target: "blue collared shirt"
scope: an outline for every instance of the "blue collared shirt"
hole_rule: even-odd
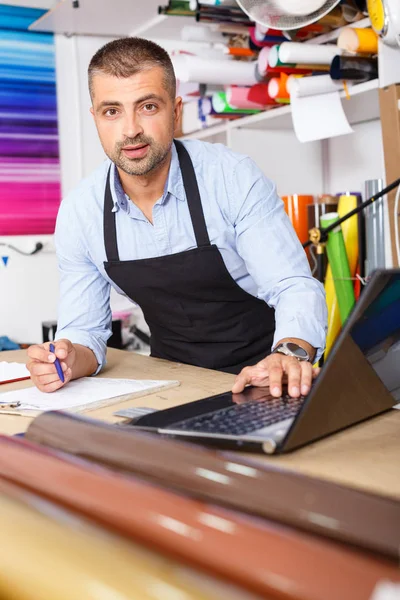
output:
[[[228,271],[239,286],[275,309],[276,324],[274,345],[281,339],[290,337],[303,339],[318,349],[318,357],[325,346],[327,311],[323,286],[311,274],[307,259],[272,182],[265,176],[250,158],[234,152],[222,145],[205,143],[197,140],[186,140],[185,144],[193,163],[199,187],[210,242],[218,247]],[[105,365],[106,343],[111,333],[110,286],[123,293],[107,276],[103,264],[106,259],[103,231],[103,211],[106,176],[111,162],[107,160],[62,201],[57,218],[55,241],[60,273],[60,301],[56,339],[65,338],[93,349],[100,366]],[[116,216],[117,240],[121,261],[156,257],[184,251],[197,247],[185,194],[177,153],[173,145],[170,169],[163,195],[153,207],[151,225],[140,209],[124,194],[115,165],[111,170],[111,188]]]

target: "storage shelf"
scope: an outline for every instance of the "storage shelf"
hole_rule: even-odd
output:
[[[159,0],[147,0],[143,2],[139,0],[93,0],[79,0],[79,8],[73,8],[72,0],[59,0],[49,11],[31,25],[30,29],[34,31],[42,31],[70,35],[76,34],[115,37],[132,35],[134,31],[144,31],[155,23]]]
[[[182,136],[185,139],[205,139],[222,133],[226,133],[230,130],[235,129],[266,130],[292,130],[293,128],[290,104],[259,113],[241,118],[193,132]],[[354,125],[358,123],[380,119],[378,89],[378,79],[353,86],[350,90],[350,99],[346,99],[344,91],[340,92],[344,109],[350,124]]]

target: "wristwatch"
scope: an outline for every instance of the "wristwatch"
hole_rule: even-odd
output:
[[[275,347],[272,353],[281,353],[287,356],[293,357],[301,361],[311,361],[310,357],[307,351],[303,348],[297,344],[292,342],[283,342]]]

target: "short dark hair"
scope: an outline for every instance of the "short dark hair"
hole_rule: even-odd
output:
[[[164,72],[164,84],[172,99],[174,100],[176,95],[176,78],[171,60],[167,52],[160,46],[152,41],[141,38],[133,37],[127,37],[112,41],[106,44],[95,53],[90,62],[88,69],[89,92],[93,98],[93,77],[97,72],[121,78],[127,78],[145,69],[156,67],[161,67]]]

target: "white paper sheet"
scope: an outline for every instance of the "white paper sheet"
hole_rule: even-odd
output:
[[[0,383],[12,380],[22,379],[30,376],[29,372],[25,365],[25,364],[13,362],[0,361]]]
[[[0,402],[10,404],[20,402],[19,406],[13,412],[28,411],[69,410],[76,410],[90,408],[94,405],[111,398],[127,395],[143,396],[165,388],[179,385],[179,381],[155,380],[142,380],[99,378],[86,377],[73,381],[53,393],[44,393],[33,387],[0,394]]]
[[[343,108],[338,91],[311,96],[307,96],[301,97],[295,94],[291,95],[291,108],[293,124],[296,135],[300,142],[308,142],[337,136],[352,133],[353,131],[348,121]]]

